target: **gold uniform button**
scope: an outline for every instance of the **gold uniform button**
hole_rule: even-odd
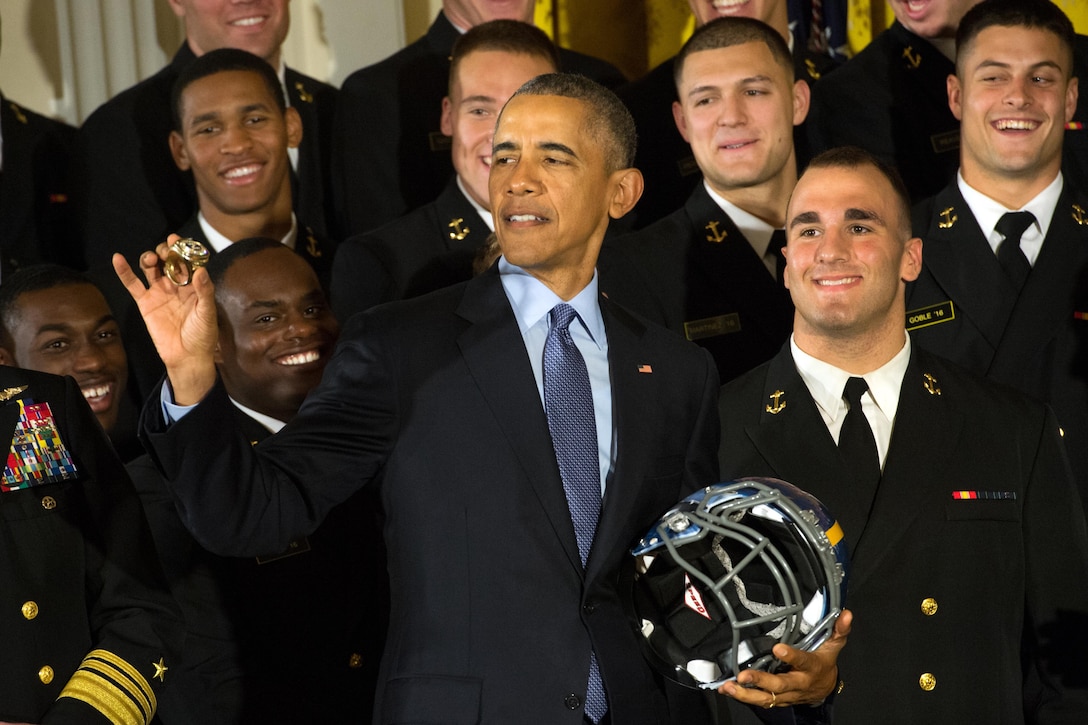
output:
[[[55,499],[51,496],[46,496],[41,499],[41,504],[44,509],[49,510],[56,508],[57,503]]]
[[[926,616],[932,616],[938,611],[938,605],[934,598],[925,598],[921,604],[921,611]]]
[[[39,669],[38,675],[41,682],[48,685],[54,680],[54,669],[47,665]]]
[[[21,612],[25,619],[32,620],[39,614],[39,606],[33,601],[26,601],[21,608]]]
[[[362,667],[363,661],[362,655],[358,653],[352,653],[350,657],[348,666],[351,668],[358,668]]]
[[[930,673],[923,673],[919,679],[919,685],[921,689],[928,692],[936,688],[936,679],[934,675]]]

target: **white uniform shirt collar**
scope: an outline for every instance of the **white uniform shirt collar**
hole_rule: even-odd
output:
[[[215,229],[207,220],[201,212],[198,212],[198,221],[204,234],[213,250],[217,252],[222,251],[235,241],[229,239]],[[294,249],[296,245],[298,232],[297,221],[293,212],[292,214],[292,221],[290,230],[281,241],[287,247]]]
[[[241,411],[258,422],[272,433],[278,433],[286,424],[286,423],[267,415],[258,412],[245,406],[232,397],[230,397],[230,402]]]
[[[704,187],[711,198],[732,221],[761,260],[765,259],[770,240],[775,228],[761,219],[747,212],[729,201],[714,191],[704,178]],[[773,275],[774,268],[770,267]]]
[[[995,252],[1004,238],[995,228],[1002,215],[1012,211],[1029,211],[1036,217],[1036,223],[1028,227],[1021,238],[1020,247],[1029,261],[1033,266],[1038,256],[1049,229],[1058,200],[1063,188],[1063,177],[1060,172],[1048,186],[1020,209],[1009,209],[967,184],[960,171],[957,175],[958,188],[984,234],[991,248]]]
[[[857,376],[812,356],[800,350],[791,334],[790,345],[795,365],[835,440],[848,411],[848,407],[842,397],[847,380],[851,377],[863,377],[869,388],[868,394],[863,398],[863,407],[876,441],[881,463],[885,460],[890,443],[891,432],[897,412],[902,384],[910,358],[911,342],[908,334],[904,333],[904,345],[894,357],[876,370]]]
[[[491,232],[494,232],[495,228],[493,217],[490,211],[481,206],[468,192],[461,177],[457,175],[455,180],[460,191],[470,205],[471,204],[478,214],[488,227]]]

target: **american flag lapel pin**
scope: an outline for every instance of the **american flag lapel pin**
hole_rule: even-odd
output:
[[[652,374],[653,370],[651,364],[640,364],[637,369],[638,373],[648,374]]]

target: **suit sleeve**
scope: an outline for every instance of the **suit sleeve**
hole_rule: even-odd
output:
[[[169,668],[180,650],[183,627],[178,609],[166,586],[139,500],[123,467],[71,378],[66,378],[65,418],[60,433],[69,439],[75,459],[85,475],[65,522],[78,521],[82,529],[86,599],[93,650],[89,651],[43,719],[43,725],[55,723],[136,723],[140,725],[150,722],[157,706],[157,697],[169,679]]]
[[[180,517],[199,543],[213,553],[229,556],[254,556],[281,549],[290,541],[313,532],[328,510],[377,477],[392,445],[397,423],[396,384],[392,372],[390,351],[383,348],[382,318],[370,314],[353,317],[346,326],[336,353],[327,366],[321,384],[312,392],[297,415],[282,431],[254,447],[239,431],[230,429],[231,405],[221,382],[183,419],[169,426],[164,423],[157,393],[145,408],[141,431],[145,444],[174,491]]]

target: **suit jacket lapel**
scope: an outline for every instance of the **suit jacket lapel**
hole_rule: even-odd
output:
[[[949,408],[941,394],[956,394],[953,390],[941,391],[941,382],[932,365],[932,357],[916,346],[912,346],[912,357],[903,381],[898,408],[883,475],[862,540],[854,556],[851,574],[853,581],[860,582],[877,570],[884,556],[899,547],[904,536],[932,498],[924,494],[927,488],[948,485],[935,473],[944,469],[944,462],[953,454],[964,423],[962,414]]]
[[[941,288],[956,303],[955,314],[969,319],[980,331],[994,350],[999,345],[1016,301],[1016,292],[988,243],[979,225],[955,184],[944,189],[934,200],[933,218],[929,219],[924,239],[923,259],[927,268]]]
[[[467,368],[503,432],[551,526],[572,564],[581,572],[582,565],[543,407],[521,334],[494,265],[489,271],[468,283],[457,314],[469,323],[457,341]]]
[[[647,456],[654,453],[650,439],[652,427],[643,424],[644,415],[639,408],[650,396],[642,392],[645,386],[655,384],[653,377],[639,372],[639,365],[653,365],[658,361],[648,358],[639,342],[646,328],[632,318],[614,314],[611,303],[602,298],[601,306],[606,328],[613,407],[612,413],[613,427],[617,433],[614,442],[615,469],[607,484],[603,508],[590,557],[587,563],[587,576],[591,576],[611,557],[607,554],[632,543],[626,540],[638,495]]]

